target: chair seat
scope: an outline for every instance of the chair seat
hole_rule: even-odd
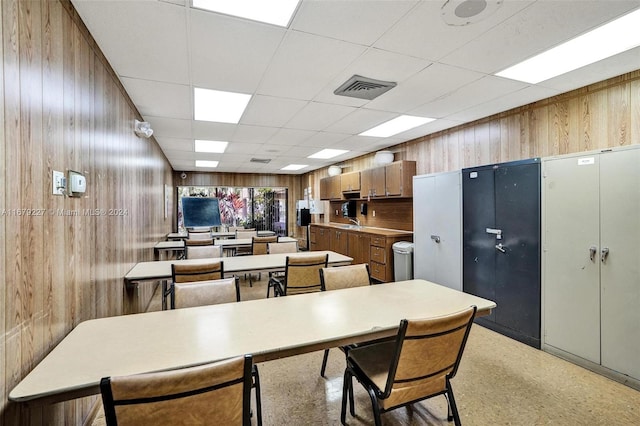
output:
[[[368,344],[362,347],[353,347],[348,350],[347,355],[352,362],[359,367],[362,371],[374,384],[381,393],[385,388],[389,372],[389,366],[395,354],[394,350],[396,346],[395,340],[390,340],[380,343]]]

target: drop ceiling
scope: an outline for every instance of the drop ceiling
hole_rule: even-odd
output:
[[[176,171],[195,171],[301,174],[548,97],[640,68],[640,47],[535,85],[494,76],[497,72],[640,7],[640,0],[489,1],[485,12],[466,25],[451,25],[451,8],[446,1],[358,0],[302,0],[286,28],[192,8],[190,0],[103,1],[99,0],[71,0],[142,115],[154,130],[154,137]],[[193,120],[193,87],[246,93],[253,96],[238,125]],[[372,100],[334,95],[334,91],[354,75],[398,83],[391,90]],[[403,114],[436,118],[432,122],[388,138],[363,137],[358,134]],[[222,154],[194,152],[195,139],[229,141],[228,149]],[[328,160],[306,158],[323,148],[344,149],[350,152]],[[194,160],[216,160],[220,163],[216,169],[196,169]],[[309,165],[300,171],[287,172],[279,170],[290,163]],[[267,164],[250,162],[251,158],[272,159]]]

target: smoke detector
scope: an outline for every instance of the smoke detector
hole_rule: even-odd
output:
[[[488,17],[498,10],[502,4],[504,0],[447,0],[441,9],[441,16],[445,23],[452,26],[463,26],[478,22]]]

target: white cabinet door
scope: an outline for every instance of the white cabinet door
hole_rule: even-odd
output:
[[[601,253],[606,250],[606,258],[600,260],[601,273],[602,351],[602,365],[613,370],[640,380],[640,149],[601,153],[600,174]]]
[[[461,258],[462,254],[461,215],[461,176],[460,171],[446,173],[418,176],[414,177],[414,277],[424,279],[458,290],[462,291],[462,269]]]
[[[543,289],[544,343],[596,363],[600,364],[600,333],[599,218],[599,155],[543,160],[543,188],[542,211],[543,243]]]

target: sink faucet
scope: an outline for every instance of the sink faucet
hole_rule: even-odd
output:
[[[360,223],[359,219],[355,218],[357,219],[351,219],[350,217],[349,221],[354,223],[355,224],[359,227],[361,226]]]

